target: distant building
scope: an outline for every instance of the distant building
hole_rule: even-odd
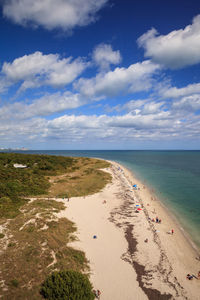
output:
[[[26,165],[18,164],[17,163],[12,165],[16,168],[27,168],[27,166]]]

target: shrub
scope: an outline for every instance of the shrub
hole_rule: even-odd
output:
[[[44,298],[52,300],[56,299],[57,300],[93,300],[95,297],[92,291],[92,286],[87,276],[82,274],[81,273],[76,271],[69,270],[67,271],[54,272],[49,276],[47,278],[43,284],[41,290],[41,294],[42,294]]]
[[[17,279],[14,279],[10,281],[10,284],[14,287],[18,287],[19,285],[19,283]]]
[[[12,204],[12,200],[8,197],[1,197],[0,200],[0,206],[3,205],[1,206],[6,205],[11,205]]]

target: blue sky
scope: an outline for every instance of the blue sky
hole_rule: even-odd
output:
[[[0,2],[1,7],[0,20],[1,53],[0,64],[0,148],[7,147],[15,148],[24,147],[31,149],[200,149],[200,6],[197,1],[122,0],[6,0]]]

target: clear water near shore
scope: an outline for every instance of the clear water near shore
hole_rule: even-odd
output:
[[[196,245],[200,248],[200,151],[122,151],[118,150],[112,151],[105,150],[77,151],[66,151],[62,150],[56,151],[42,150],[44,151],[23,151],[23,153],[46,154],[53,155],[95,157],[116,161],[129,168],[137,177],[151,188],[152,188],[157,196],[174,214],[182,226],[189,234]]]

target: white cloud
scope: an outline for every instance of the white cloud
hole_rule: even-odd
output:
[[[116,64],[120,63],[121,59],[120,51],[119,50],[115,51],[114,52],[110,44],[100,44],[94,49],[93,54],[93,59],[97,65],[99,65],[102,70],[107,69],[109,68],[110,64]]]
[[[188,113],[192,113],[197,111],[200,110],[200,94],[196,94],[198,95],[193,95],[184,97],[181,99],[173,102],[172,107],[172,108],[176,110],[180,113],[180,111],[184,111],[184,112],[186,115],[186,117]]]
[[[76,108],[86,103],[86,101],[81,98],[79,94],[74,94],[67,91],[63,93],[59,92],[51,94],[47,94],[40,98],[34,100],[31,104],[27,104],[23,102],[17,102],[10,104],[5,105],[0,108],[0,117],[1,121],[7,121],[11,119],[20,120],[24,120],[30,118],[41,116],[47,116],[58,112],[62,112],[62,111]]]
[[[131,113],[122,116],[118,116],[110,118],[109,123],[110,126],[119,127],[130,128],[134,128],[138,130],[143,130],[145,129],[150,130],[156,128],[158,129],[165,128],[170,125],[171,120],[170,122],[169,113],[167,112],[160,112],[162,113],[155,114],[141,115],[143,114],[132,115]]]
[[[188,117],[187,121],[182,122],[180,118],[166,111],[158,111],[158,112],[146,115],[141,114],[135,115],[130,113],[119,116],[115,116],[99,115],[101,116],[92,115],[88,116],[84,115],[79,116],[71,115],[67,115],[48,121],[47,125],[49,134],[58,136],[65,135],[74,135],[71,133],[76,133],[73,139],[76,139],[76,134],[78,140],[94,140],[99,141],[99,139],[111,140],[116,142],[120,139],[125,140],[130,142],[132,138],[136,138],[141,139],[145,138],[149,140],[154,139],[161,140],[166,138],[173,139],[173,136],[176,137],[184,136],[185,138],[188,136],[196,136],[199,134],[200,130],[196,128],[200,122],[199,118],[194,118]]]
[[[164,102],[157,102],[151,101],[153,102],[149,102],[144,105],[142,112],[142,114],[154,114],[158,113],[161,109],[161,108],[164,104]]]
[[[122,109],[124,109],[128,111],[137,115],[139,114],[143,115],[154,114],[161,112],[163,105],[164,107],[165,102],[156,102],[152,100],[148,99],[141,99],[137,100],[133,100],[129,101],[122,106]]]
[[[43,1],[39,0],[8,0],[4,1],[3,8],[3,14],[14,22],[21,25],[25,25],[42,26],[49,30],[56,28],[60,28],[64,30],[70,30],[77,26],[84,26],[96,20],[96,14],[109,0],[47,0]]]
[[[8,140],[12,141],[16,144],[18,140],[33,143],[48,142],[53,141],[59,147],[60,143],[77,143],[78,146],[81,143],[96,144],[103,140],[105,146],[108,143],[126,142],[130,144],[135,140],[155,141],[185,139],[183,140],[199,138],[200,130],[200,120],[199,115],[194,114],[195,110],[199,108],[199,100],[192,99],[185,100],[178,104],[183,107],[179,109],[174,102],[171,110],[165,111],[162,105],[151,101],[148,108],[145,103],[140,102],[141,106],[138,109],[138,114],[131,113],[126,113],[122,115],[116,115],[112,116],[106,115],[65,115],[47,120],[36,116],[40,115],[35,113],[40,106],[41,108],[41,115],[45,115],[55,110],[55,104],[52,99],[53,110],[46,100],[40,99],[35,105],[26,106],[23,111],[23,105],[18,103],[12,108],[7,106],[7,110],[1,111],[0,135],[4,141]],[[188,109],[187,105],[191,105],[191,100],[194,101],[190,113],[185,114],[185,109]],[[26,115],[28,119],[20,118],[19,113]],[[61,103],[57,101],[59,107],[62,109],[64,105],[60,99]],[[80,104],[74,100],[75,106]],[[176,113],[176,108],[179,113]]]
[[[160,69],[159,65],[153,63],[149,60],[137,63],[131,65],[127,68],[116,68],[112,71],[105,73],[100,73],[95,77],[90,79],[86,79],[82,78],[75,84],[75,88],[79,90],[84,95],[87,97],[102,98],[106,96],[111,97],[117,95],[121,93],[127,93],[125,94],[142,91],[146,91],[150,89],[152,85],[152,78],[155,73]]]
[[[76,108],[86,103],[81,99],[79,94],[74,94],[68,91],[63,93],[59,92],[52,94],[48,94],[35,101],[31,104],[29,105],[25,105],[25,110],[24,115],[27,115],[27,117],[34,116],[45,116],[50,115],[57,112],[61,112],[65,110]]]
[[[176,98],[184,96],[188,96],[193,94],[200,93],[200,83],[193,83],[195,84],[190,84],[184,87],[180,88],[168,86],[169,85],[160,88],[159,90],[159,94],[164,98]]]
[[[126,103],[123,105],[123,109],[125,109],[130,112],[132,112],[136,110],[137,109],[141,109],[148,100],[144,99],[139,99],[137,100],[131,100]]]
[[[40,52],[35,52],[35,53],[21,57],[16,59],[11,63],[4,62],[2,69],[2,72],[10,83],[14,83],[21,82],[21,90],[23,90],[43,85],[50,85],[55,87],[62,86],[66,85],[72,82],[76,77],[80,75],[87,66],[87,63],[80,58],[74,60],[70,57],[61,59],[58,54],[51,54],[45,55]]]
[[[200,14],[193,19],[193,23],[187,26],[183,29],[173,31],[166,35],[158,35],[158,32],[154,28],[150,30],[139,38],[138,41],[139,46],[145,48],[145,57],[151,57],[154,62],[161,64],[172,69],[176,69],[200,63]]]

